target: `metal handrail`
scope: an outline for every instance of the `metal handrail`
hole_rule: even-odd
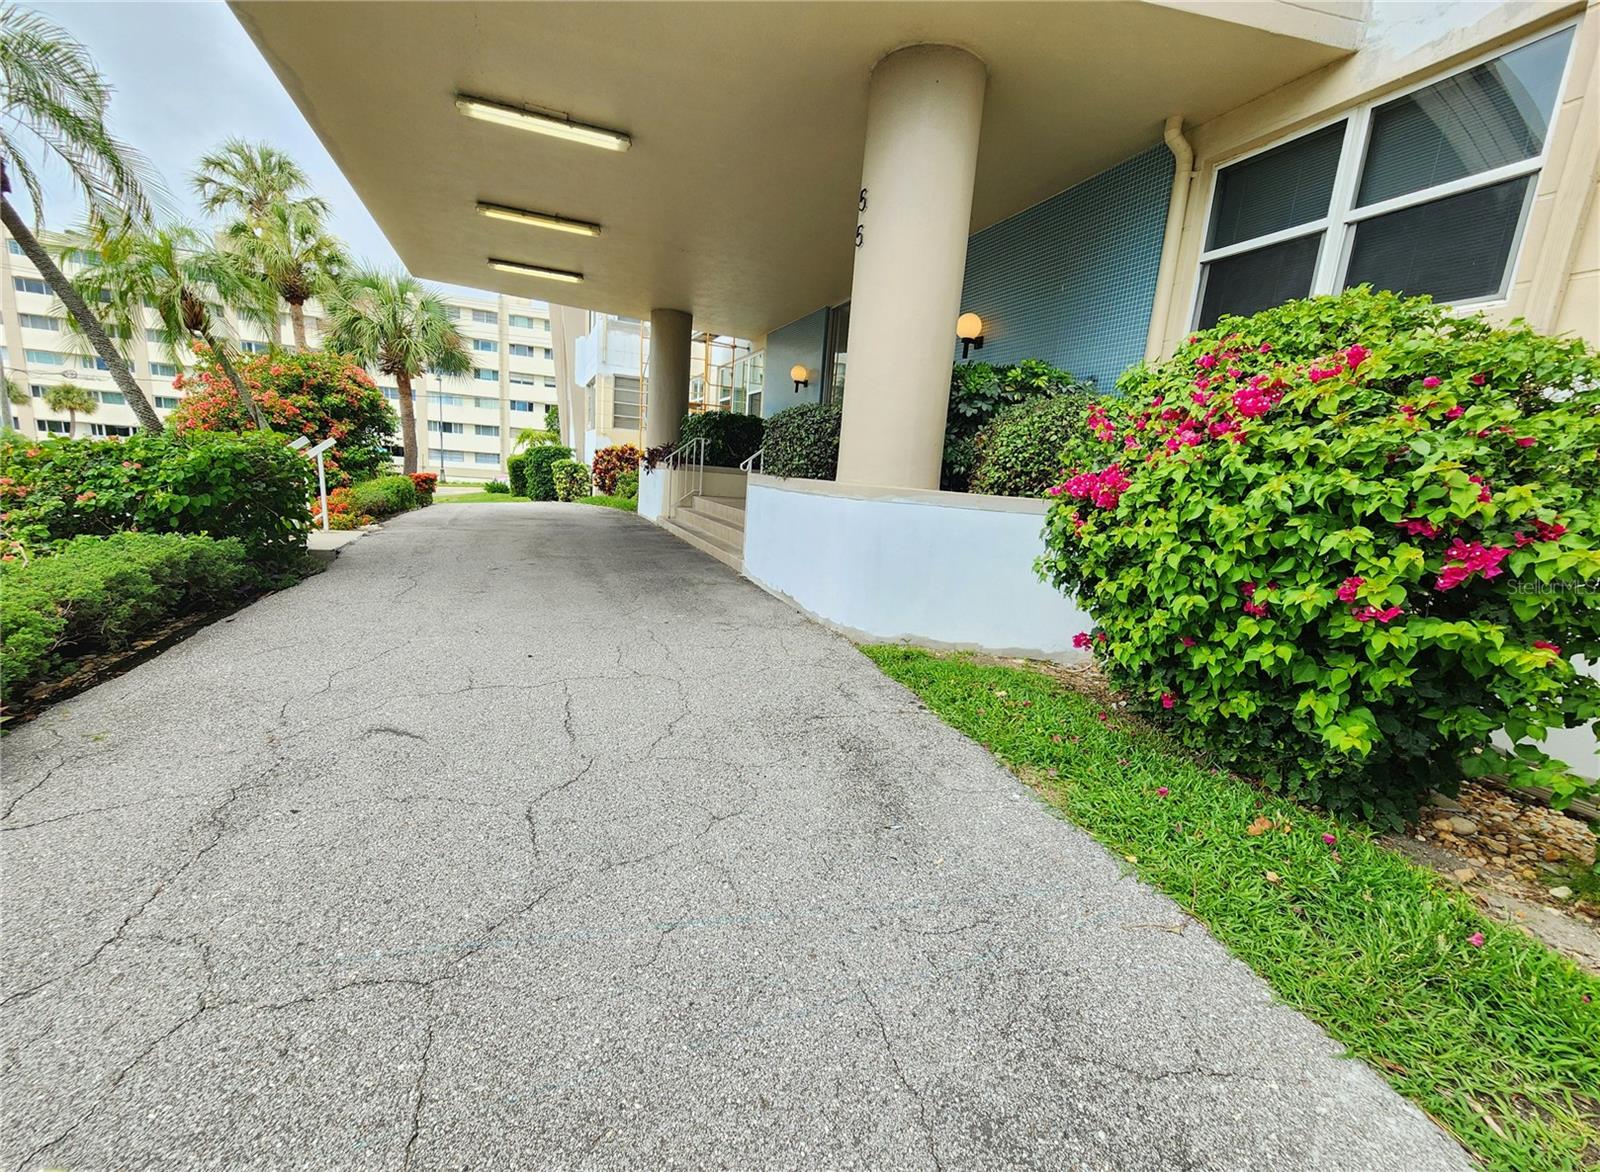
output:
[[[739,469],[747,473],[764,471],[764,447],[758,449],[738,465]]]
[[[695,468],[695,487],[689,491],[681,492],[674,498],[674,509],[690,497],[703,493],[705,457],[709,440],[705,437],[697,437],[684,443],[665,458],[667,463],[672,469]]]

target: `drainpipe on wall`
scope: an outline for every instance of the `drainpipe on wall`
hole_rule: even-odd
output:
[[[1155,292],[1145,351],[1145,361],[1155,361],[1160,355],[1172,302],[1178,257],[1191,184],[1194,177],[1192,147],[1182,133],[1182,115],[1172,115],[1165,121],[1164,140],[1175,158],[1175,168]]]

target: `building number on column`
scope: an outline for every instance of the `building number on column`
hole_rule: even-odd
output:
[[[868,206],[868,189],[864,187],[860,189],[858,200],[858,211],[864,213]],[[855,230],[854,245],[858,248],[864,244],[864,224],[858,222]]]

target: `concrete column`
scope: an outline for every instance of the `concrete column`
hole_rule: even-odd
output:
[[[840,482],[937,489],[957,316],[959,311],[986,78],[984,63],[963,50],[943,45],[916,45],[892,53],[877,64],[871,76],[862,181],[867,207],[859,211],[838,478]]]
[[[650,318],[650,339],[644,441],[647,448],[677,441],[688,402],[692,315],[684,311],[667,309],[653,309]]]

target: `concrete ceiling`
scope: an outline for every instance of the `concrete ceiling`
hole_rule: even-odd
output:
[[[1361,29],[1336,4],[1220,3],[1203,14],[1182,3],[1089,0],[1073,3],[366,3],[233,1],[233,8],[408,267],[419,276],[634,316],[658,306],[691,310],[697,328],[754,337],[849,293],[869,73],[879,57],[908,43],[945,42],[968,48],[991,69],[972,218],[974,231],[1015,213],[1157,142],[1167,114],[1201,122],[1350,52]],[[632,134],[633,149],[616,153],[465,118],[453,104],[457,91],[549,111]],[[603,224],[599,238],[566,235],[483,218],[473,210],[480,199]],[[559,284],[491,270],[490,255],[586,274],[582,285]]]

